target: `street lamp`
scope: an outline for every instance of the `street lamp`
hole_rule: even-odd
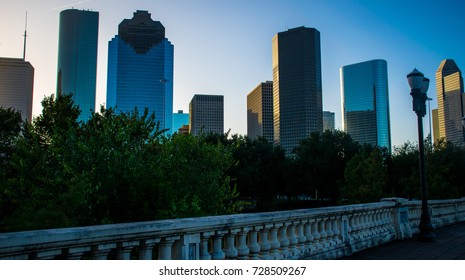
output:
[[[422,198],[422,210],[419,228],[420,232],[418,236],[418,241],[433,241],[435,237],[428,209],[427,192],[427,186],[425,164],[423,130],[423,123],[422,119],[426,114],[426,101],[428,98],[426,93],[429,86],[429,79],[424,77],[424,75],[415,68],[412,72],[407,75],[408,82],[411,89],[411,95],[413,99],[413,111],[417,114],[418,126],[419,148],[420,174],[420,178]]]

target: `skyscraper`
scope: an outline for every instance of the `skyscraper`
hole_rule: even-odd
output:
[[[453,59],[446,59],[441,62],[436,74],[436,85],[438,109],[439,140],[443,138],[447,141],[462,145],[464,145],[464,129],[462,126],[462,119],[464,115],[465,103],[463,81],[461,71]]]
[[[109,43],[107,91],[107,107],[115,107],[119,110],[125,112],[134,110],[136,106],[140,112],[147,108],[150,113],[155,113],[156,119],[160,124],[160,129],[168,129],[167,134],[171,134],[173,107],[173,70],[174,48],[170,41],[165,36],[165,27],[158,21],[152,21],[150,12],[137,10],[134,14],[132,19],[125,19],[119,25],[118,34]]]
[[[97,51],[98,41],[98,36],[99,12],[72,9],[65,10],[60,13],[58,56],[57,94],[73,94],[73,99],[76,105],[78,105],[82,111],[79,119],[84,121],[88,120],[95,108],[96,92]]]
[[[323,131],[330,130],[330,131],[334,131],[335,129],[335,112],[323,111]]]
[[[273,109],[273,81],[267,81],[261,83],[247,95],[247,133],[248,137],[252,138],[263,137],[272,144],[274,140]]]
[[[285,150],[287,155],[290,155],[295,147],[304,139],[310,136],[312,132],[322,132],[323,126],[322,111],[322,89],[321,66],[320,43],[320,32],[314,28],[298,27],[275,35],[272,40],[273,89],[274,137],[275,144],[281,145]]]
[[[191,134],[195,135],[199,135],[203,133],[217,133],[221,134],[224,133],[224,97],[221,95],[214,95],[196,94],[192,99],[189,105],[189,130]]]
[[[362,144],[370,144],[375,146],[386,147],[390,153],[391,149],[390,118],[387,67],[386,60],[377,59],[345,66],[340,69],[342,109],[342,120],[343,130],[352,136],[354,140]]]
[[[32,121],[32,108],[33,94],[34,72],[34,68],[29,62],[16,58],[6,58],[0,57],[0,107],[9,108],[13,108],[21,113],[23,120]]]

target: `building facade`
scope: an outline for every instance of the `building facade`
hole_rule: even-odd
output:
[[[299,145],[300,141],[309,137],[312,132],[317,132],[321,133],[323,129],[322,89],[321,66],[320,35],[319,31],[313,28],[302,27],[298,27],[276,34],[272,40],[273,91],[274,137],[275,144],[279,145],[285,150],[287,155],[291,155],[295,147]]]
[[[390,115],[387,64],[385,60],[378,59],[344,66],[340,69],[341,92],[342,108],[342,122],[343,130],[350,135],[356,141],[362,144],[369,144],[375,146],[384,147],[391,151]]]
[[[189,105],[189,130],[190,134],[197,135],[212,133],[224,134],[224,97],[221,95],[214,95],[196,94],[192,99]]]
[[[185,126],[189,124],[189,115],[188,113],[184,113],[183,110],[178,110],[178,112],[177,113],[173,113],[173,124],[172,129],[173,127],[173,133],[178,132],[179,132],[180,129],[185,129],[184,125]]]
[[[330,130],[330,131],[334,131],[335,129],[335,112],[323,111],[323,131]]]
[[[173,77],[174,47],[165,36],[165,27],[158,21],[152,21],[151,14],[146,11],[136,11],[132,19],[124,19],[119,25],[118,34],[109,43],[107,89],[107,107],[116,107],[120,111],[126,112],[133,111],[136,107],[140,112],[147,108],[150,113],[155,113],[156,120],[160,122],[160,129],[167,129],[167,134],[172,134],[173,96]]]
[[[65,10],[60,13],[58,58],[57,94],[72,94],[75,104],[79,106],[81,110],[80,120],[88,120],[95,109],[96,95],[97,52],[98,46],[98,36],[99,14],[98,12],[73,9]]]
[[[31,122],[32,118],[33,87],[34,81],[34,68],[29,62],[16,58],[6,58],[0,57],[0,107],[7,108],[12,108],[17,111],[21,112],[22,119]]]
[[[464,116],[465,102],[463,82],[461,71],[453,59],[446,59],[441,62],[436,74],[436,86],[438,109],[438,128],[439,132],[438,139],[442,139],[461,145],[465,144],[464,138],[465,136],[464,129],[462,125],[462,119]]]
[[[273,143],[274,139],[273,104],[273,81],[267,81],[261,83],[247,95],[247,136],[252,139],[259,137],[265,138],[268,142]]]

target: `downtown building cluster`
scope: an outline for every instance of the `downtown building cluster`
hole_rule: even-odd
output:
[[[153,20],[149,12],[137,10],[131,19],[125,19],[118,25],[118,33],[108,43],[106,108],[116,108],[119,112],[148,109],[155,117],[167,134],[180,133],[190,133],[196,135],[203,133],[224,133],[224,96],[216,94],[195,94],[189,105],[189,114],[182,111],[173,112],[174,56],[174,47],[165,34],[165,28],[161,22]],[[249,138],[263,137],[268,141],[281,146],[289,156],[295,147],[312,133],[335,129],[335,112],[323,111],[323,99],[320,38],[320,33],[316,28],[296,27],[276,34],[271,40],[272,56],[272,80],[259,83],[247,96],[247,134]],[[342,128],[358,143],[384,147],[391,151],[391,134],[387,62],[381,58],[340,67],[340,76]],[[87,121],[95,110],[96,92],[99,12],[70,9],[60,12],[57,78],[57,94],[72,94],[75,103],[81,110],[80,120]],[[452,59],[442,61],[436,75],[438,109],[433,110],[434,139],[443,139],[463,144],[465,136],[463,122],[465,103],[463,82],[460,70]],[[32,106],[34,67],[24,59],[0,58],[0,106],[14,108],[22,113],[24,119],[32,122]]]

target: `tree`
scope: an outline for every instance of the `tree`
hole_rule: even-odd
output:
[[[360,146],[346,133],[339,131],[330,131],[328,130],[322,133],[314,133],[308,138],[302,141],[300,145],[295,150],[295,161],[291,171],[292,174],[290,183],[292,184],[291,190],[294,195],[303,194],[314,197],[326,198],[331,199],[335,204],[339,197],[339,190],[344,184],[344,173],[347,163],[352,157],[358,153]]]
[[[377,202],[384,196],[388,178],[387,173],[387,167],[384,160],[382,150],[378,148],[375,148],[371,151],[363,151],[352,158],[348,163],[344,173],[345,177],[345,184],[342,190],[342,201],[345,203],[352,204],[373,202]]]

